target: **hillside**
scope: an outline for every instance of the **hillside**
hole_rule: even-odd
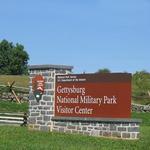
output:
[[[145,104],[150,104],[150,73],[145,71],[139,71],[132,75],[132,101],[136,103]]]
[[[29,77],[28,76],[24,76],[12,75],[0,75],[0,85],[7,85],[8,82],[11,83],[14,81],[15,81],[15,86],[23,87],[28,88],[29,82]]]

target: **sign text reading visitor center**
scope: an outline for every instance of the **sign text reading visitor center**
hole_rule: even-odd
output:
[[[130,118],[131,104],[131,74],[125,73],[101,73],[97,74],[83,74],[61,75],[57,75],[56,77],[55,102],[55,116],[70,117],[76,117],[109,118]]]

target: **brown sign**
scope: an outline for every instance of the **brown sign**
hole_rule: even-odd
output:
[[[41,91],[39,92],[44,93],[44,86],[45,82],[43,76],[41,75],[36,75],[32,80],[32,87],[33,91]]]
[[[98,118],[96,117],[115,118],[130,118],[131,112],[130,114],[131,108],[131,74],[125,73],[111,73],[105,74],[100,73],[102,74],[86,74],[62,75],[58,75],[56,76],[55,99],[55,116],[76,117],[93,117]]]

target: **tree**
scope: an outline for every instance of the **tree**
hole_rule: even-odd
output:
[[[27,72],[27,66],[29,58],[29,57],[28,53],[24,50],[24,46],[20,44],[17,43],[15,46],[12,42],[8,42],[7,40],[2,40],[0,43],[0,74],[6,74],[10,75],[10,74],[14,75],[18,75],[27,74],[28,70]]]
[[[101,69],[100,69],[95,73],[111,73],[111,71],[109,69],[105,68]]]

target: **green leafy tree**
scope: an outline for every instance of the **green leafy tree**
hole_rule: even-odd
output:
[[[105,68],[101,69],[100,69],[95,73],[111,73],[111,71],[109,69]]]
[[[0,74],[6,74],[19,75],[26,74],[28,73],[27,69],[27,65],[28,63],[29,57],[28,53],[24,50],[24,47],[20,44],[18,44],[14,45],[13,43],[6,41],[8,40],[4,40],[0,42]]]

